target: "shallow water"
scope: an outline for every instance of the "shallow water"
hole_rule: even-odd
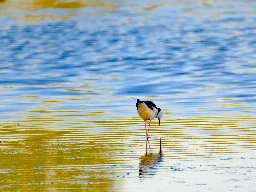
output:
[[[254,191],[256,166],[255,162],[256,152],[256,64],[256,41],[255,37],[256,5],[255,1],[169,1],[161,1],[155,4],[145,1],[134,2],[100,1],[38,1],[30,0],[25,6],[20,0],[14,1],[0,1],[1,10],[0,15],[0,100],[0,153],[2,157],[0,164],[0,190],[69,190],[74,189],[86,191],[167,191],[171,190],[186,191]],[[136,112],[135,102],[131,97],[154,101],[164,112],[160,128],[156,120],[152,123],[149,134],[151,148],[146,155],[144,122],[139,118]],[[162,154],[159,154],[159,138],[162,138]]]

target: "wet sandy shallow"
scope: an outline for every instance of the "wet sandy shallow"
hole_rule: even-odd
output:
[[[70,121],[66,124],[60,118],[49,113],[44,112],[48,117],[41,117],[35,116],[19,122],[1,124],[1,154],[4,160],[1,164],[1,173],[2,177],[1,184],[1,189],[19,189],[30,190],[41,189],[77,189],[109,191],[107,190],[126,191],[148,190],[152,191],[159,190],[167,191],[171,188],[177,190],[185,191],[189,188],[196,191],[214,190],[235,191],[253,191],[256,165],[255,160],[255,117],[242,117],[235,119],[223,117],[209,117],[185,118],[164,120],[160,129],[156,122],[151,126],[150,135],[151,150],[145,155],[145,140],[143,124],[139,118],[103,120],[98,116],[91,116],[90,121],[83,120],[83,116],[75,116],[76,121]],[[159,137],[162,137],[162,155],[159,154]],[[56,130],[65,124],[68,128]],[[240,126],[246,123],[246,127]]]

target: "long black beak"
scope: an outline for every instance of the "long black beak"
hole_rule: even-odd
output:
[[[160,118],[159,120],[159,127],[160,125]]]
[[[161,137],[160,139],[160,147],[159,154],[162,155],[161,140]]]

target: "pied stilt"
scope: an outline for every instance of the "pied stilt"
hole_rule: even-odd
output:
[[[160,120],[163,114],[162,110],[155,105],[152,101],[140,101],[138,98],[136,104],[138,115],[144,120],[146,132],[146,140],[147,138],[146,147],[147,149],[147,142],[150,149],[150,147],[148,139],[149,127],[147,130],[146,125],[146,120],[148,120],[150,121],[149,126],[150,127],[151,120],[155,118],[158,118],[159,122],[159,127],[160,125]]]

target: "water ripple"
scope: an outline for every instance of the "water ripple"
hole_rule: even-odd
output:
[[[7,190],[21,189],[35,191],[39,186],[44,190],[73,189],[99,191],[164,191],[170,188],[180,191],[186,191],[188,187],[195,191],[222,191],[229,190],[252,191],[255,181],[255,123],[256,96],[255,33],[255,11],[256,5],[254,1],[218,2],[202,1],[185,3],[181,1],[161,2],[155,4],[143,1],[139,2],[65,1],[32,1],[24,6],[24,2],[17,0],[15,5],[8,1],[0,1],[3,8],[0,14],[0,58],[1,62],[0,69],[0,151],[2,157],[0,189]],[[146,100],[152,100],[165,111],[160,128],[156,121],[152,122],[149,135],[151,148],[146,154],[145,143],[145,129],[142,120],[137,116],[135,103],[130,96]],[[161,150],[159,141],[161,137]]]

